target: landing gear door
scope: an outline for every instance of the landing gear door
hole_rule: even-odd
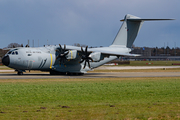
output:
[[[28,68],[29,70],[32,69],[33,65],[33,61],[28,61]]]

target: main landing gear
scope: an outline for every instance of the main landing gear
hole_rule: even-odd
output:
[[[77,76],[84,75],[84,73],[78,73],[64,72],[59,72],[52,70],[50,71],[50,75],[64,75]]]
[[[52,70],[50,71],[50,75],[66,75],[66,72],[59,72]]]

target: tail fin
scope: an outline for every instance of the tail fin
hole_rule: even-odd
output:
[[[127,14],[123,20],[120,20],[124,22],[123,23],[120,29],[113,42],[111,46],[118,45],[130,48],[132,45],[142,25],[144,21],[162,20],[174,20],[172,19],[142,19],[138,17],[128,14]]]

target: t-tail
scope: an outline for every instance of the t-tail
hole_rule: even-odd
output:
[[[126,47],[131,48],[139,31],[140,31],[141,27],[142,26],[144,21],[149,21],[164,20],[174,20],[172,19],[142,19],[136,16],[135,16],[128,14],[127,14],[122,21],[123,21],[123,23],[111,46],[110,47],[118,46],[122,47]]]

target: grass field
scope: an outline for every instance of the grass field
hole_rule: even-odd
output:
[[[180,61],[130,61],[130,64],[128,65],[122,65],[125,66],[172,66],[173,62],[174,63],[180,64]]]
[[[22,79],[12,80],[14,79],[0,80],[0,119],[66,119],[180,119],[180,77],[174,77],[172,78],[108,78],[86,79],[29,79],[26,80]]]
[[[0,70],[7,70],[12,69],[3,65],[0,65]]]

